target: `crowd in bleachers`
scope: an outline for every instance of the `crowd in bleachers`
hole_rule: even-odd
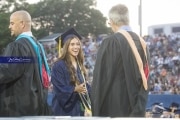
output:
[[[96,40],[90,37],[90,38],[84,40],[83,43],[83,47],[85,58],[85,65],[88,71],[88,78],[91,83],[93,78],[93,70],[95,65],[96,57],[99,46],[96,41]]]
[[[150,67],[151,68],[149,81],[150,83],[150,90],[149,94],[180,94],[180,39],[177,35],[171,35],[167,36],[162,34],[159,35],[154,37],[147,36],[149,37],[145,37],[145,41],[146,41],[149,47],[151,60]]]

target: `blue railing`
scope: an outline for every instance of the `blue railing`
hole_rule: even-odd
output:
[[[150,106],[154,103],[163,103],[164,108],[165,107],[169,107],[173,101],[174,102],[175,102],[180,104],[180,95],[149,95],[148,98],[147,108],[152,107]]]

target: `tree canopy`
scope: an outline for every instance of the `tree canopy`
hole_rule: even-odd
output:
[[[100,11],[96,9],[96,0],[42,0],[39,2],[35,4],[30,4],[25,1],[27,0],[1,0],[0,3],[0,22],[1,24],[0,29],[1,27],[0,36],[1,39],[0,44],[0,50],[6,46],[12,39],[12,37],[10,37],[10,31],[8,30],[9,20],[9,15],[14,11],[23,9],[28,11],[31,14],[33,23],[32,24],[32,30],[34,35],[39,39],[50,34],[51,33],[59,33],[63,32],[70,27],[74,27],[81,35],[85,37],[90,33],[96,36],[100,34],[107,34],[111,31],[110,30],[106,25],[106,19]]]

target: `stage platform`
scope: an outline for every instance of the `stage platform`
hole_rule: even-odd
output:
[[[27,116],[25,117],[0,117],[0,120],[163,120],[166,118],[117,118],[101,117],[78,117],[62,116]],[[176,120],[176,118],[169,118],[170,120],[174,120],[172,119]],[[180,119],[178,118],[177,118],[178,120]],[[166,120],[168,119],[167,117]]]

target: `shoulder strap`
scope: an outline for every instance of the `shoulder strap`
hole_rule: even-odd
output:
[[[138,63],[139,70],[141,74],[143,85],[145,90],[149,89],[148,88],[147,81],[147,79],[145,75],[144,70],[143,63],[138,51],[134,42],[132,38],[128,32],[124,30],[119,30],[118,32],[120,33],[125,37],[129,44],[133,52],[136,59],[137,65]],[[145,42],[144,43],[141,37],[140,40],[140,41],[144,51],[146,58],[147,61],[146,45]]]

